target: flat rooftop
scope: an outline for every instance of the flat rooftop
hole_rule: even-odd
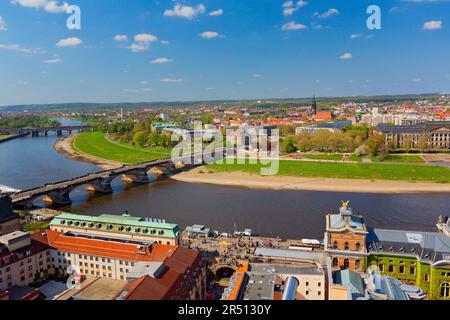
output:
[[[55,300],[68,300],[72,298],[74,300],[90,300],[94,301],[105,300],[113,300],[117,295],[124,287],[127,282],[122,280],[115,280],[107,278],[95,277],[88,277],[81,284],[81,289],[73,288],[67,291],[63,294],[56,298]]]

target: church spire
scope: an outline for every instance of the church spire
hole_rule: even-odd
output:
[[[317,102],[316,97],[314,94],[313,99],[311,110],[312,115],[316,115],[317,113]]]

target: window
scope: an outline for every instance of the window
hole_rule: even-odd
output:
[[[318,296],[321,296],[321,291],[318,291]]]
[[[424,276],[424,280],[425,282],[429,282],[429,274],[425,274]]]
[[[394,265],[389,265],[389,267],[388,272],[393,273],[394,273],[395,269]]]
[[[355,244],[357,245],[355,246],[356,250],[356,251],[360,251],[361,250],[361,246],[359,242]]]
[[[446,282],[445,282],[441,284],[441,297],[446,297],[444,298],[450,297],[450,283]]]
[[[383,264],[379,264],[378,268],[379,266],[379,271],[382,272],[384,272],[384,265]]]
[[[401,265],[399,267],[399,272],[400,274],[404,274],[405,272],[405,266]]]
[[[361,265],[361,261],[358,259],[356,260],[355,261],[355,267],[356,269],[360,269]]]
[[[344,246],[344,250],[347,250],[345,251],[349,250],[349,243],[347,242],[345,242]]]
[[[334,241],[333,244],[333,249],[336,249],[334,250],[338,249],[338,245],[337,241]]]
[[[306,286],[309,286],[309,282],[306,282]]]
[[[344,266],[343,267],[344,269],[348,269],[349,267],[349,259],[345,258],[347,259],[344,259]]]
[[[415,275],[416,273],[416,268],[413,266],[411,266],[410,269],[410,273],[411,275]]]

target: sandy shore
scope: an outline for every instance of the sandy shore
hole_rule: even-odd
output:
[[[275,176],[265,177],[257,175],[239,172],[226,172],[202,173],[203,172],[209,172],[207,168],[201,167],[192,170],[180,173],[171,177],[173,180],[191,183],[200,183],[257,189],[276,190],[292,190],[315,191],[362,193],[396,194],[431,193],[450,193],[450,183],[445,184],[429,182],[418,182],[375,180],[347,179],[310,178],[279,176]],[[124,164],[99,158],[78,152],[72,148],[73,135],[66,138],[58,140],[54,146],[55,150],[59,153],[73,160],[86,162],[94,164],[105,170],[111,170],[122,166]]]
[[[200,171],[207,172],[206,168],[197,168],[188,172],[181,173],[172,177],[174,180],[192,183],[200,183],[250,188],[255,189],[284,190],[320,191],[333,192],[370,193],[388,194],[439,193],[450,193],[450,184],[443,184],[428,182],[417,182],[397,181],[375,180],[343,179],[311,178],[271,176],[266,177],[239,172],[230,172],[222,173],[218,172],[210,173],[200,173]]]
[[[124,164],[117,162],[111,161],[99,158],[94,156],[81,153],[77,151],[72,148],[72,142],[75,136],[69,136],[59,140],[55,143],[54,148],[57,152],[63,155],[72,160],[86,162],[91,163],[95,165],[104,170],[109,170],[117,168],[122,166]]]

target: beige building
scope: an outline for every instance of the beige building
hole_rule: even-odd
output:
[[[37,278],[45,277],[52,269],[51,250],[45,243],[39,234],[32,236],[28,233],[18,231],[0,237],[0,290],[4,290],[15,285],[22,286],[27,286]]]
[[[450,150],[450,121],[442,122],[434,121],[436,122],[428,122],[421,124],[413,125],[391,126],[381,126],[377,127],[377,130],[385,135],[386,143],[395,148],[416,149],[423,149],[446,150]]]

